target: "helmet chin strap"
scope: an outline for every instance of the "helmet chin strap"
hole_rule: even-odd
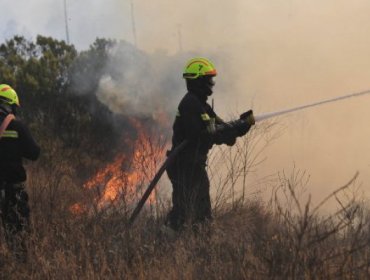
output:
[[[8,104],[0,103],[0,112],[2,112],[8,114],[15,113],[15,110],[13,110],[12,106]]]

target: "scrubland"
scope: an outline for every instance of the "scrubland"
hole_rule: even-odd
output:
[[[199,227],[196,231],[188,229],[174,235],[163,231],[163,222],[170,205],[168,199],[158,200],[145,208],[132,228],[128,228],[127,222],[131,209],[124,196],[100,209],[96,205],[97,194],[93,195],[70,178],[73,171],[66,162],[56,160],[54,166],[42,166],[35,164],[27,167],[30,175],[27,188],[29,192],[32,212],[32,227],[28,242],[28,260],[24,263],[17,262],[5,245],[1,233],[0,264],[0,278],[5,279],[370,279],[370,257],[369,212],[366,203],[356,190],[358,173],[321,201],[312,203],[309,193],[303,191],[309,180],[306,173],[296,168],[287,174],[282,172],[270,182],[269,197],[262,198],[249,192],[248,174],[260,165],[260,150],[269,142],[262,139],[257,132],[253,132],[235,147],[217,150],[211,155],[209,175],[212,179],[214,219],[212,223]],[[78,200],[91,207],[78,213],[71,211],[71,207]],[[227,166],[223,172],[216,172],[221,164]],[[334,202],[336,206],[326,210],[325,205]]]

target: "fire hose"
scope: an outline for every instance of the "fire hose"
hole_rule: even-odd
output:
[[[169,165],[171,165],[174,160],[179,152],[183,150],[187,144],[186,140],[182,142],[182,143],[172,150],[170,154],[162,165],[157,172],[139,202],[129,218],[129,226],[132,226],[136,218],[140,212],[146,201],[155,187],[157,183]]]
[[[172,150],[170,154],[159,169],[150,183],[131,215],[128,222],[129,226],[132,226],[145,203],[148,198],[166,169],[170,166],[178,154],[184,149],[187,144],[186,140]],[[271,112],[262,114],[254,117],[256,123],[268,119],[282,115],[312,107],[334,102],[341,100],[365,95],[370,94],[370,90],[360,91],[362,92],[353,93],[349,94],[308,104],[279,111]]]

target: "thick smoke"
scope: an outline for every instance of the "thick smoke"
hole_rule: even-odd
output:
[[[174,55],[170,56],[161,53],[149,54],[143,51],[139,50],[131,44],[120,42],[109,51],[109,56],[104,75],[100,81],[97,95],[100,100],[110,108],[113,112],[126,115],[143,116],[149,116],[153,117],[157,113],[165,113],[169,115],[174,115],[176,111],[176,105],[180,96],[184,94],[184,82],[181,75],[183,60],[182,55]]]
[[[112,57],[119,58],[111,63],[111,68],[117,68],[117,77],[110,74],[100,81],[100,88],[109,94],[98,93],[99,98],[111,106],[112,110],[133,113],[151,114],[163,104],[167,111],[172,111],[184,92],[181,76],[182,67],[188,57],[184,52],[210,57],[216,64],[219,74],[214,96],[216,109],[222,116],[235,115],[253,105],[255,114],[288,108],[370,88],[370,59],[368,53],[370,42],[368,31],[370,27],[370,2],[363,0],[346,1],[342,0],[310,1],[289,0],[263,1],[241,0],[222,1],[203,0],[174,1],[164,0],[153,1],[133,0],[137,35],[137,47],[141,50],[128,57],[119,49],[113,50]],[[311,174],[310,190],[317,200],[345,182],[358,170],[364,185],[370,179],[368,139],[370,132],[368,123],[370,99],[364,97],[315,108],[279,119],[286,129],[281,137],[266,151],[267,161],[257,169],[261,176],[283,170],[289,173],[293,165]],[[83,49],[97,37],[110,37],[133,42],[131,20],[130,1],[107,1],[99,3],[84,0],[70,1],[69,9],[71,41]],[[7,13],[0,18],[3,27],[13,20],[19,32],[25,25],[32,34],[40,33],[64,38],[64,28],[62,4],[39,0],[29,3],[14,1],[1,1],[2,6],[7,7]]]
[[[195,50],[213,59],[219,70],[214,98],[217,110],[224,116],[234,112],[239,113],[252,105],[256,114],[293,107],[354,92],[365,90],[369,88],[370,59],[367,53],[370,46],[370,41],[367,31],[370,26],[370,19],[367,12],[370,7],[370,2],[361,0],[351,1],[300,1],[296,0],[284,1],[231,1],[220,3],[216,6],[212,1],[188,1],[180,3],[163,0],[152,4],[143,4],[138,8],[138,12],[146,13],[168,14],[152,24],[149,32],[138,33],[138,42],[144,47],[151,49],[163,47],[163,41],[173,51],[178,50],[176,31],[180,22],[182,47],[187,50]],[[257,169],[260,176],[281,171],[290,172],[294,166],[311,174],[309,186],[315,201],[342,185],[359,169],[361,181],[365,183],[370,179],[368,143],[367,137],[370,133],[367,122],[370,100],[367,96],[314,108],[279,119],[286,129],[278,140],[271,144],[266,152],[267,161]],[[172,30],[172,36],[168,37],[168,30]]]

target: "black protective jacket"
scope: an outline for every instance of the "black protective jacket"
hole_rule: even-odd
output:
[[[23,158],[35,160],[39,157],[40,149],[32,137],[28,129],[23,123],[16,119],[11,121],[5,132],[0,140],[0,182],[17,183],[24,182],[26,179],[26,173],[23,164]],[[6,114],[0,112],[0,123],[2,123],[6,116]]]
[[[218,117],[210,105],[206,101],[207,98],[199,93],[189,91],[183,98],[178,106],[178,110],[175,121],[173,125],[173,135],[172,142],[173,148],[177,146],[186,139],[188,143],[180,156],[185,156],[189,158],[200,158],[206,160],[207,155],[213,144],[223,144],[234,145],[237,135],[231,130],[221,135],[217,135],[209,133],[209,128],[212,124],[220,124],[224,123],[221,118]]]

